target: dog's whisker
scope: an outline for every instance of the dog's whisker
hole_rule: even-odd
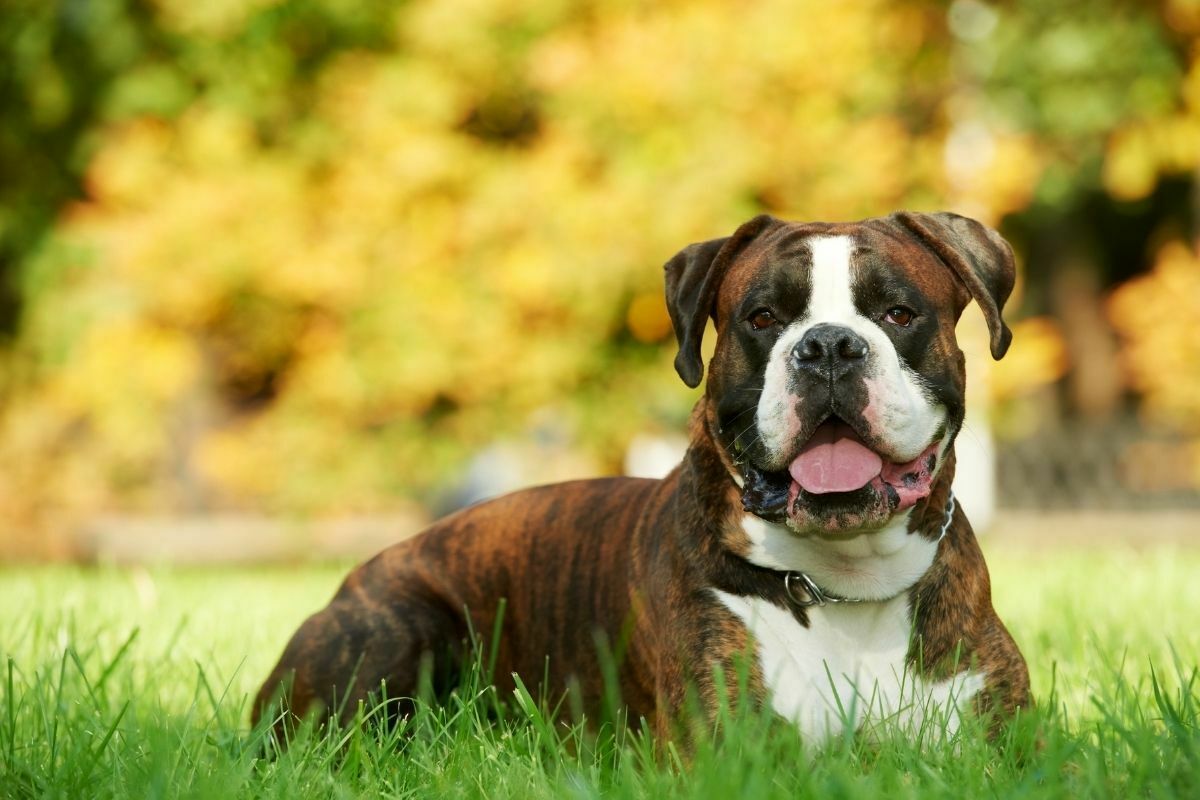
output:
[[[749,412],[758,410],[756,406],[750,406],[726,422],[725,425],[729,425],[735,422],[745,416]]]
[[[736,450],[738,449],[738,441],[747,433],[756,428],[757,424],[757,419],[734,437],[731,443],[731,447]],[[761,434],[755,436],[755,441],[759,441],[761,438]],[[741,448],[744,449],[748,449],[748,446]]]
[[[742,447],[743,453],[747,452],[752,447],[760,442],[761,442],[761,435],[755,436],[752,441]],[[745,463],[747,459],[747,456],[743,455],[740,460],[735,459],[735,463],[740,465]]]

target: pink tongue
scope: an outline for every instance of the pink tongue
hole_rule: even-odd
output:
[[[806,491],[812,494],[818,494],[853,491],[863,487],[880,474],[883,463],[881,457],[866,447],[849,426],[839,420],[831,420],[821,424],[789,468],[792,478]]]

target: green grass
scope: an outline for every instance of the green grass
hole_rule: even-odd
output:
[[[1040,707],[992,746],[970,725],[948,746],[910,737],[839,739],[820,752],[805,747],[789,727],[762,714],[730,712],[720,743],[703,741],[683,768],[671,753],[656,759],[651,739],[638,733],[598,736],[547,724],[535,704],[514,698],[503,721],[485,721],[488,704],[470,696],[442,708],[422,707],[403,734],[356,729],[319,736],[307,731],[279,758],[262,758],[263,735],[247,726],[248,700],[299,620],[326,601],[344,572],[339,568],[225,571],[10,568],[0,572],[0,797],[540,797],[951,797],[1200,796],[1200,692],[1194,675],[1200,654],[1200,550],[1007,551],[995,544],[990,554],[996,605],[1028,658]]]

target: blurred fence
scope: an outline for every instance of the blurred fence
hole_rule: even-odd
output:
[[[998,505],[1003,509],[1049,510],[1053,511],[1142,510],[1176,509],[1200,511],[1200,492],[1193,479],[1197,454],[1196,444],[1175,434],[1150,428],[1129,416],[1112,422],[1098,423],[1082,421],[1063,422],[1021,440],[1002,443],[997,448]]]

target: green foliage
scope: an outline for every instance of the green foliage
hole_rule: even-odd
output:
[[[8,612],[0,623],[0,795],[7,797],[64,796],[253,797],[756,797],[1193,796],[1200,787],[1200,692],[1195,673],[1200,641],[1192,615],[1200,600],[1193,576],[1200,563],[1196,551],[1153,550],[1134,553],[1000,551],[991,554],[997,606],[1029,660],[1038,707],[992,745],[970,724],[952,747],[917,737],[846,737],[817,752],[783,722],[739,708],[725,710],[722,738],[702,737],[694,757],[683,764],[672,749],[656,755],[653,740],[636,731],[611,735],[548,722],[544,705],[527,694],[510,697],[499,721],[485,691],[469,687],[446,707],[421,706],[403,731],[342,730],[323,735],[301,728],[286,754],[270,758],[263,731],[247,728],[247,701],[297,623],[335,588],[342,569],[225,572],[50,569],[10,571],[0,581],[0,603]]]
[[[144,54],[145,22],[125,0],[102,0],[81,4],[16,0],[8,3],[0,17],[0,48],[5,58],[0,75],[0,173],[0,327],[0,333],[11,336],[18,321],[22,263],[52,223],[61,205],[79,194],[78,180],[90,152],[83,139],[104,122],[103,94],[119,74],[134,66]]]
[[[1108,137],[1126,122],[1164,113],[1172,108],[1184,69],[1171,30],[1144,4],[1113,0],[1089,4],[1087,13],[1080,13],[1080,6],[1071,0],[1027,0],[998,9],[994,35],[961,48],[968,74],[980,85],[982,112],[1000,126],[1033,134],[1046,166],[1035,198],[1043,207],[1063,209],[1079,194],[1098,189]]]

